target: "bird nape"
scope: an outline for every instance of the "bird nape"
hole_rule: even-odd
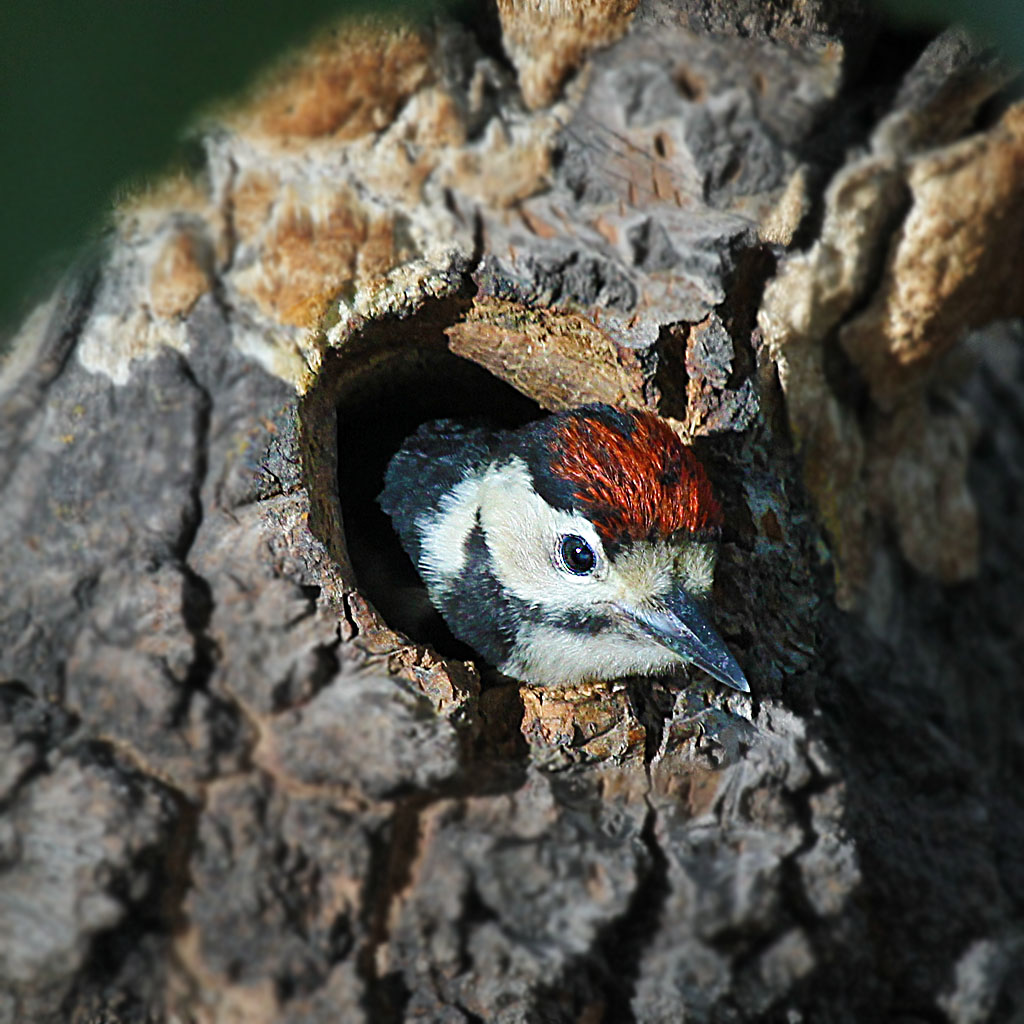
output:
[[[536,685],[565,685],[665,672],[689,662],[736,690],[749,691],[745,675],[712,626],[707,615],[722,514],[702,465],[667,423],[651,412],[595,404],[556,414],[513,431],[492,430],[478,424],[439,420],[423,424],[390,460],[379,501],[452,632],[505,674]]]

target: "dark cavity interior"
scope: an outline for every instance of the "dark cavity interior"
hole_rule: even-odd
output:
[[[337,398],[337,479],[348,552],[361,592],[372,602],[387,624],[415,641],[431,645],[442,656],[463,659],[476,657],[468,647],[455,639],[429,601],[425,588],[377,501],[388,462],[407,436],[422,423],[436,418],[479,419],[501,428],[513,428],[544,415],[541,407],[476,364],[451,354],[442,330],[454,321],[459,311],[452,302],[439,302],[416,317],[372,323],[356,342],[334,358],[344,361],[344,381]]]

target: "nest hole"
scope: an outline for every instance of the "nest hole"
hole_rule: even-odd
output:
[[[437,418],[478,419],[500,428],[514,428],[544,414],[539,405],[480,366],[450,352],[444,329],[457,321],[466,304],[452,299],[429,302],[411,317],[377,320],[326,357],[317,386],[321,411],[333,410],[333,416],[304,417],[306,433],[333,419],[336,435],[312,446],[321,459],[334,454],[334,477],[344,552],[353,583],[389,627],[415,642],[430,645],[444,658],[473,659],[477,655],[454,637],[429,601],[426,590],[384,512],[377,503],[387,465],[404,440],[423,423]]]

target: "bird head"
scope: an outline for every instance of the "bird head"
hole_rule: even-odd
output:
[[[536,684],[567,684],[666,671],[689,662],[735,689],[749,690],[742,671],[712,627],[707,614],[722,514],[702,465],[666,422],[650,412],[592,405],[549,417],[515,432],[489,432],[444,421],[424,426],[393,460],[382,499],[426,583],[431,597],[456,634],[510,675]],[[425,508],[404,519],[393,510],[402,493],[413,494],[404,478],[418,471]]]

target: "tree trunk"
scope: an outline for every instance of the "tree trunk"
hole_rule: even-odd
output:
[[[1024,1005],[1023,804],[1024,379],[1019,250],[1024,224],[1024,107],[1003,97],[1007,71],[955,31],[931,41],[890,32],[847,4],[644,2],[497,4],[497,17],[403,28],[343,27],[324,35],[196,131],[205,166],[123,201],[105,241],[19,329],[0,376],[0,1021],[435,1021],[560,1022],[1013,1020]],[[436,416],[487,416],[506,425],[592,400],[651,407],[674,419],[699,448],[727,512],[715,594],[716,620],[752,683],[749,698],[693,675],[560,690],[526,687],[474,662],[429,609],[375,499],[387,460],[417,423]]]

